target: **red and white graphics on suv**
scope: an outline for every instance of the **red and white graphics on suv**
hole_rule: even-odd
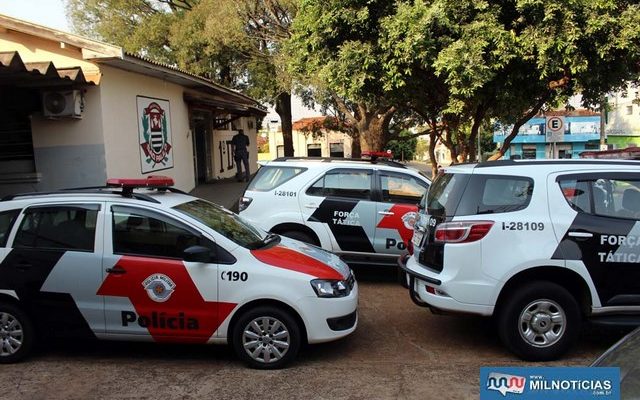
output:
[[[581,320],[586,317],[595,322],[622,325],[637,325],[640,315],[640,191],[640,163],[631,161],[556,160],[552,161],[505,161],[450,167],[435,179],[421,208],[413,237],[415,255],[400,260],[400,266],[409,276],[409,288],[413,302],[436,310],[495,316],[501,337],[506,346],[524,359],[547,360],[559,357],[569,346],[578,333]]]
[[[106,339],[191,343],[231,343],[242,360],[256,368],[279,368],[294,359],[304,339],[313,344],[334,340],[354,332],[357,324],[357,284],[349,268],[335,255],[316,247],[264,232],[224,208],[172,189],[170,180],[152,179],[111,181],[111,187],[91,190],[78,190],[18,195],[0,202],[0,363],[17,361],[27,355],[38,333]],[[65,326],[51,331],[50,326]]]
[[[405,252],[412,234],[418,204],[431,182],[419,172],[394,162],[353,161],[329,159],[286,159],[265,163],[250,183],[240,202],[240,215],[264,229],[320,246],[336,253],[349,262],[377,263],[395,265],[397,256]]]

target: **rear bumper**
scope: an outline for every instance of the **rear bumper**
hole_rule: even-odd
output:
[[[435,276],[436,274],[420,266],[414,257],[407,256],[403,256],[398,259],[398,267],[407,274],[408,278],[409,293],[412,300],[417,305],[430,308],[435,312],[465,313],[489,316],[493,314],[494,306],[474,303],[464,303],[455,299],[453,295],[449,293],[449,289],[447,283]],[[468,287],[468,290],[473,290],[473,287]],[[459,284],[456,290],[460,290]]]

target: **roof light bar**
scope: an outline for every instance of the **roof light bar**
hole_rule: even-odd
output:
[[[174,180],[170,177],[164,176],[155,176],[153,175],[146,178],[112,178],[107,180],[107,185],[108,187],[135,188],[163,188],[175,185],[174,184]]]

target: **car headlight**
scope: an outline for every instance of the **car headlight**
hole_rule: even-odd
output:
[[[351,291],[351,287],[346,280],[333,280],[315,279],[310,282],[312,287],[316,293],[318,297],[325,298],[345,297],[349,295]]]

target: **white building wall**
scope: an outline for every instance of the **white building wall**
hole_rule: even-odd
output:
[[[31,119],[35,169],[41,181],[35,185],[34,189],[41,191],[46,191],[72,187],[105,185],[107,177],[101,108],[101,98],[100,87],[87,87],[84,96],[84,111],[81,119],[66,118],[54,119],[46,118],[40,113],[33,114]]]
[[[102,96],[103,130],[104,134],[107,171],[109,177],[141,178],[150,175],[164,175],[172,177],[180,190],[191,191],[195,186],[192,136],[189,127],[189,114],[187,105],[183,99],[184,87],[155,78],[101,65],[102,76],[100,85]],[[145,96],[169,101],[171,117],[171,143],[173,155],[173,168],[153,172],[149,174],[142,173],[138,132],[137,96]]]

